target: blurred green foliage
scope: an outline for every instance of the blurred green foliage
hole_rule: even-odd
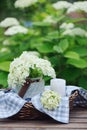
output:
[[[81,22],[77,23],[82,19],[73,19],[65,14],[64,11],[57,11],[51,7],[52,3],[56,2],[58,0],[47,0],[49,1],[43,0],[39,0],[40,2],[28,8],[21,10],[23,9],[18,9],[14,8],[14,4],[15,0],[11,1],[12,0],[3,0],[2,4],[0,4],[2,19],[10,16],[18,18],[20,22],[20,24],[25,26],[29,29],[28,34],[18,34],[11,36],[5,36],[4,33],[5,29],[1,28],[0,29],[0,50],[4,48],[8,49],[5,51],[0,51],[0,88],[8,86],[7,82],[7,78],[9,71],[9,66],[12,60],[18,56],[24,51],[38,51],[43,58],[50,60],[56,72],[57,77],[66,79],[67,80],[67,84],[70,84],[79,86],[83,87],[87,89],[87,37],[76,36],[62,35],[62,34],[64,30],[63,30],[59,28],[62,23],[66,21],[68,23],[74,22],[72,23],[74,23],[76,27],[80,27],[87,30],[87,26],[85,22]],[[43,22],[43,20],[47,15],[51,15],[56,23],[47,22]],[[5,40],[8,44],[3,44]],[[49,81],[46,81],[46,84],[49,84]]]

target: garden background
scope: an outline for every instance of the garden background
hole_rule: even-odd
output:
[[[56,72],[57,78],[62,78],[66,79],[67,83],[68,84],[75,85],[86,88],[87,90],[87,1],[81,0],[83,1],[75,1],[78,2],[75,6],[75,2],[74,0],[60,1],[65,4],[61,4],[58,8],[58,3],[55,3],[59,1],[57,0],[31,0],[28,2],[29,0],[25,0],[25,4],[19,2],[19,6],[16,2],[16,0],[3,0],[0,4],[0,88],[4,88],[8,87],[8,82],[7,84],[10,63],[14,60],[13,59],[17,57],[24,51],[36,51],[40,53],[40,57],[41,57],[50,61]],[[4,26],[3,26],[2,22],[7,18],[12,18],[16,18],[17,22],[18,20],[18,25],[14,25],[17,26],[16,31],[8,30],[12,27],[9,26],[9,22],[6,22]],[[45,80],[46,84],[49,84],[49,80],[47,77]],[[17,30],[17,28],[19,25],[24,28],[22,28]],[[72,5],[71,11],[69,8]],[[83,6],[79,5],[83,3]],[[11,21],[10,19],[10,23],[12,24]]]

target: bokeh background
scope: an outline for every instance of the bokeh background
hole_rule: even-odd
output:
[[[87,1],[83,0],[69,0],[65,1],[51,0],[1,0],[0,5],[0,88],[7,88],[8,86],[7,80],[8,80],[9,67],[11,62],[15,58],[19,56],[23,51],[35,51],[39,52],[41,57],[50,61],[56,72],[57,78],[62,78],[66,79],[67,83],[67,84],[76,85],[84,88],[87,89]],[[12,24],[14,23],[10,18],[16,19],[17,24]],[[45,83],[49,85],[49,79],[45,79]],[[16,26],[16,29],[11,27]],[[4,20],[8,19],[9,20],[5,21]],[[58,3],[58,2],[62,2],[63,3]],[[19,3],[16,2],[18,1]]]

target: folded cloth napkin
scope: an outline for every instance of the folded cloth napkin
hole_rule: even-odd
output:
[[[6,90],[2,90],[1,88],[0,93],[0,118],[2,119],[3,118],[7,118],[12,116],[19,112],[20,110],[26,102],[25,100],[24,100],[16,94],[13,90],[8,90],[10,91]]]
[[[31,100],[32,103],[36,109],[48,115],[54,119],[54,120],[64,123],[69,123],[69,110],[70,112],[69,103],[69,98],[72,92],[76,90],[80,91],[79,92],[79,94],[81,98],[78,99],[78,97],[74,102],[74,104],[75,106],[79,104],[81,105],[83,102],[85,107],[86,105],[87,107],[87,90],[85,90],[79,87],[73,86],[66,86],[66,96],[61,98],[61,101],[58,108],[53,110],[49,110],[44,108],[40,101],[41,95],[42,94],[39,94],[33,97]]]
[[[55,120],[63,123],[69,123],[69,98],[72,92],[76,90],[80,91],[79,92],[79,95],[75,98],[74,103],[75,106],[82,106],[87,107],[87,90],[84,89],[79,87],[73,86],[66,86],[66,96],[61,98],[61,101],[58,108],[54,110],[52,110],[44,109],[40,101],[41,94],[39,94],[35,96],[30,100],[31,99],[26,100],[25,100],[18,96],[17,93],[14,92],[14,90],[2,90],[1,88],[0,93],[0,119],[5,118],[11,117],[12,116],[18,113],[21,109],[25,103],[29,101],[30,102],[32,102],[32,103],[37,110],[39,110],[39,111],[44,113],[51,117]]]

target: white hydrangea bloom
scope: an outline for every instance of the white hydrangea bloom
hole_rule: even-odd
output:
[[[70,29],[74,28],[74,24],[72,23],[64,23],[60,25],[60,29]]]
[[[74,2],[72,6],[70,6],[70,7],[67,11],[67,13],[69,13],[77,11],[82,11],[87,13],[87,1],[82,1],[84,2]]]
[[[5,40],[4,40],[2,44],[5,45],[10,45],[10,43],[8,39],[7,39]]]
[[[14,34],[20,33],[27,34],[28,33],[28,29],[20,25],[16,25],[18,26],[13,26],[7,29],[4,33],[4,34],[8,36],[8,35],[12,36],[10,35],[16,35]]]
[[[61,99],[60,96],[61,95],[59,95],[55,92],[51,90],[47,90],[43,92],[41,98],[40,99],[41,103],[45,109],[49,109],[50,110],[55,109],[59,106],[60,100]]]
[[[5,48],[1,48],[0,51],[1,52],[9,52],[10,50],[9,49],[4,47]]]
[[[65,9],[69,8],[72,4],[66,1],[59,1],[55,3],[54,2],[53,7],[57,10],[62,9],[66,8]]]
[[[39,57],[40,54],[36,51],[28,51],[30,52],[25,51],[21,54],[20,58],[25,58],[25,56],[28,56],[29,58],[29,55],[33,55]]]
[[[45,76],[46,76],[46,75],[51,77],[54,78],[56,76],[54,72],[54,70],[51,66],[51,63],[48,61],[44,59],[39,58],[37,63],[36,66],[38,69],[39,67]]]
[[[46,17],[43,21],[43,22],[54,23],[55,25],[56,22],[53,18],[53,17],[49,15],[49,16]]]
[[[27,51],[23,52],[20,56],[21,57],[16,58],[11,62],[10,67],[8,78],[8,83],[9,87],[14,87],[19,86],[19,87],[23,85],[26,80],[26,78],[30,76],[30,69],[33,68],[31,69],[36,69],[37,67],[37,70],[41,70],[42,74],[42,75],[46,76],[50,76],[50,77],[54,78],[56,77],[54,69],[51,67],[51,63],[48,61],[40,58],[32,52],[32,55],[31,52],[25,52]]]
[[[19,25],[19,21],[15,18],[11,17],[9,17],[0,22],[0,27],[6,28],[11,26],[18,25]]]
[[[85,30],[78,27],[79,28],[74,28],[70,30],[70,29],[65,30],[63,33],[63,35],[78,36],[85,37],[87,33]]]
[[[16,9],[17,8],[25,8],[30,6],[39,1],[37,0],[17,0],[14,5]]]

